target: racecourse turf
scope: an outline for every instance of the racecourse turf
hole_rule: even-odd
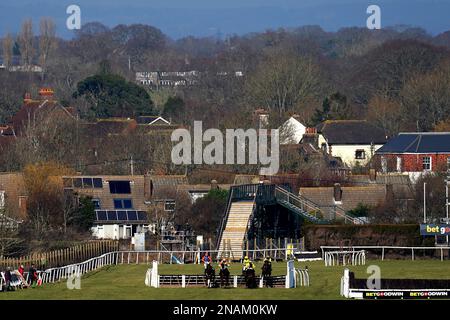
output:
[[[340,299],[340,279],[343,274],[344,266],[325,267],[323,261],[316,261],[312,262],[296,262],[296,267],[309,267],[311,287],[301,287],[293,289],[277,288],[248,289],[242,288],[228,288],[224,289],[214,288],[151,288],[144,285],[145,274],[150,265],[121,265],[105,267],[82,277],[80,289],[69,290],[65,281],[54,284],[46,284],[37,288],[31,288],[10,292],[0,292],[0,300],[5,299],[49,299],[53,300],[68,299],[114,299],[118,300],[133,299],[170,299],[211,300],[276,299]],[[369,265],[376,265],[380,267],[382,278],[446,279],[450,279],[450,261],[426,260],[419,260],[415,261],[405,260],[375,261],[367,261],[366,266],[349,266],[350,270],[354,271],[358,278],[367,278],[366,270]],[[159,274],[201,274],[203,270],[201,265],[159,265]],[[286,262],[273,262],[273,275],[286,274]],[[241,264],[234,263],[230,269],[232,275],[240,273]],[[262,264],[257,264],[258,275]]]

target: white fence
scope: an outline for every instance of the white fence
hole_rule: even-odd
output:
[[[350,251],[364,250],[368,253],[378,254],[383,262],[387,253],[391,251],[398,252],[399,254],[406,251],[410,253],[411,260],[415,260],[419,257],[420,253],[424,253],[428,251],[431,251],[439,255],[440,260],[443,261],[445,256],[444,253],[446,250],[450,255],[450,247],[438,246],[440,247],[413,247],[391,246],[353,246],[349,247],[335,246],[321,246],[322,256],[325,260],[325,253],[329,250],[333,251],[347,249]]]
[[[358,265],[365,265],[366,259],[365,250],[361,250],[359,251],[328,251],[324,253],[324,258],[325,266],[334,266],[342,264],[343,266],[350,265],[350,264],[355,266]]]
[[[200,263],[201,256],[205,252],[181,251],[158,251],[115,251],[104,254],[98,257],[92,258],[83,262],[73,264],[61,267],[51,268],[44,271],[38,271],[38,274],[42,280],[42,283],[52,283],[72,277],[79,277],[87,273],[109,265],[126,264],[138,264],[142,263],[149,264],[153,261],[172,263],[174,261],[173,257],[184,257],[182,258],[190,257],[192,263]],[[281,250],[287,251],[279,248],[277,249],[249,250],[262,258],[266,256]],[[208,251],[211,256],[218,251]],[[2,277],[0,277],[0,284],[4,284]],[[24,277],[29,281],[28,280],[28,276]]]

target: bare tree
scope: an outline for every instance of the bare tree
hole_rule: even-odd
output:
[[[11,35],[11,34],[8,33],[3,40],[3,63],[7,69],[11,64],[12,62],[13,42],[14,43],[12,36]]]
[[[14,255],[19,252],[24,241],[18,238],[18,231],[19,225],[16,221],[9,216],[7,208],[2,208],[4,209],[0,209],[0,258],[9,255]]]
[[[43,72],[42,76],[44,77],[46,71],[48,58],[52,51],[56,45],[55,28],[55,24],[51,18],[42,18],[40,22],[40,26],[39,49],[39,59],[42,69],[43,67]]]
[[[401,127],[402,113],[401,106],[399,102],[388,97],[376,96],[369,101],[368,108],[368,119],[378,126],[383,129],[386,135],[391,136],[398,133]]]
[[[32,20],[28,19],[22,24],[22,28],[19,37],[19,41],[20,51],[22,62],[26,67],[30,67],[32,63],[34,53],[33,40],[34,35],[33,34]]]
[[[270,110],[279,112],[280,115],[296,106],[306,98],[318,94],[320,87],[320,73],[318,68],[310,58],[304,57],[299,57],[292,54],[280,52],[274,52],[268,56],[268,58],[260,64],[255,73],[249,80],[247,90],[252,104],[268,108]]]

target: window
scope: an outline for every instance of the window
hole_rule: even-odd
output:
[[[117,209],[132,209],[133,207],[132,203],[132,199],[114,199],[114,208]]]
[[[422,158],[423,162],[423,170],[427,170],[428,171],[432,170],[432,164],[431,157],[424,157]]]
[[[96,210],[101,209],[101,203],[99,199],[92,199],[92,201]]]
[[[397,159],[397,164],[396,166],[397,172],[401,172],[402,170],[402,158],[398,156],[396,159]]]
[[[110,193],[115,194],[130,194],[131,192],[130,181],[109,181]]]
[[[166,201],[164,205],[164,210],[167,211],[174,211],[175,209],[175,201]]]
[[[5,205],[5,191],[0,191],[0,209],[4,209]]]
[[[387,161],[386,157],[382,156],[381,158],[381,162],[382,172],[387,173]]]
[[[365,154],[365,150],[359,149],[360,150],[356,150],[355,155],[355,159],[364,159],[366,158]]]

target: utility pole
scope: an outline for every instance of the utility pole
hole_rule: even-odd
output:
[[[423,204],[424,220],[424,225],[426,222],[426,187],[427,183],[425,181],[424,183],[424,188],[423,186],[424,191],[423,196]]]

